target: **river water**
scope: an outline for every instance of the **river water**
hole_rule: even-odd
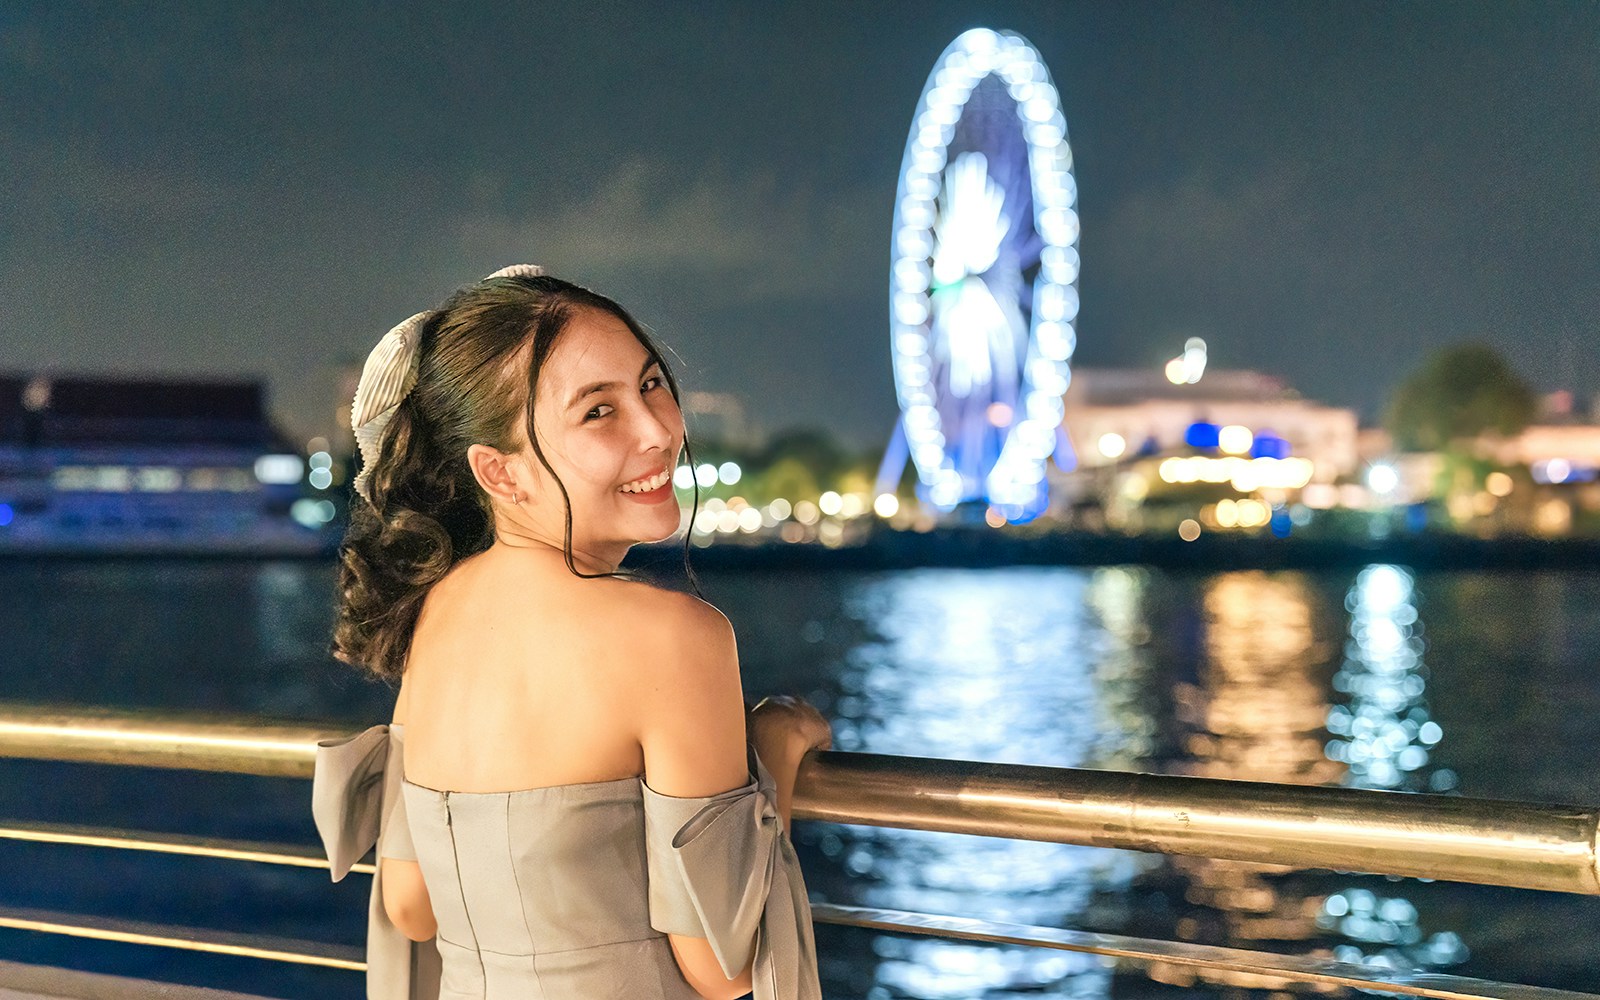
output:
[[[809,696],[833,722],[836,750],[1188,774],[1586,804],[1600,802],[1600,572],[1415,572],[1381,563],[1352,571],[1178,572],[1136,567],[705,573],[701,583],[736,626],[747,694],[792,693]],[[794,833],[813,899],[1334,957],[1600,993],[1600,898],[1332,873],[1266,871],[1244,864],[985,838],[799,821]],[[362,726],[387,718],[390,696],[326,656],[333,567],[307,562],[68,561],[0,563],[0,701],[251,714]],[[0,844],[0,904],[355,944],[362,938],[367,884],[359,875],[333,886],[317,871],[154,857],[86,848]],[[1117,967],[1086,956],[818,926],[824,993],[833,998],[1252,996],[1244,985],[1196,980],[1182,969]],[[88,824],[313,844],[306,782],[0,761],[0,818]],[[360,997],[360,975],[0,930],[0,956],[296,997]]]

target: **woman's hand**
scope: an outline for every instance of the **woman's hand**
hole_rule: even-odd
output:
[[[831,750],[832,738],[830,725],[817,709],[805,700],[786,695],[775,695],[764,698],[747,712],[747,729],[750,741],[765,760],[769,754],[794,761],[797,765],[804,755],[814,749]]]
[[[792,800],[799,769],[806,754],[815,749],[831,749],[831,728],[817,709],[802,699],[781,695],[765,698],[747,712],[747,737],[764,766],[769,770],[776,788],[776,807],[785,831],[789,832]]]

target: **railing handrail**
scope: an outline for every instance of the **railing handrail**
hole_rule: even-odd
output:
[[[1600,895],[1596,850],[1600,808],[1190,777],[817,750],[805,758],[796,781],[792,814],[795,818],[971,834],[1197,856],[1300,868],[1325,868]],[[317,740],[349,734],[336,726],[258,722],[238,719],[187,719],[111,711],[89,712],[0,703],[0,757],[185,769],[298,778],[311,777]]]

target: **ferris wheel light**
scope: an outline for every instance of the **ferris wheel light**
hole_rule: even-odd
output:
[[[1043,462],[1060,447],[1061,397],[1070,381],[1069,360],[1076,346],[1079,219],[1074,209],[1077,191],[1058,93],[1036,51],[1019,35],[977,28],[963,34],[947,48],[930,75],[910,128],[896,204],[891,275],[891,347],[906,444],[930,503],[945,509],[983,495],[1011,521],[1031,517],[1044,506]],[[971,98],[992,74],[988,92],[1011,98],[1011,128],[1026,144],[1014,153],[996,154],[963,123]],[[1022,238],[1030,227],[1037,266],[1031,289],[987,279],[1009,241]],[[964,420],[962,404],[1000,433],[999,442],[974,447],[970,435],[945,419]],[[1021,418],[999,428],[988,418],[1000,402]],[[1030,187],[1031,198],[1012,199],[1017,177]],[[989,155],[1022,156],[996,170]],[[1014,207],[1031,206],[1030,219],[1016,220]],[[965,138],[957,149],[949,148],[959,128]]]

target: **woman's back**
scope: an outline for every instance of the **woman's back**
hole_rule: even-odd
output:
[[[669,637],[668,607],[690,599],[622,580],[574,578],[558,554],[495,547],[458,565],[430,591],[413,636],[396,717],[407,725],[407,778],[428,787],[461,791],[504,791],[637,776],[645,772],[640,736],[648,706],[638,702],[639,684],[647,681],[651,646]]]

